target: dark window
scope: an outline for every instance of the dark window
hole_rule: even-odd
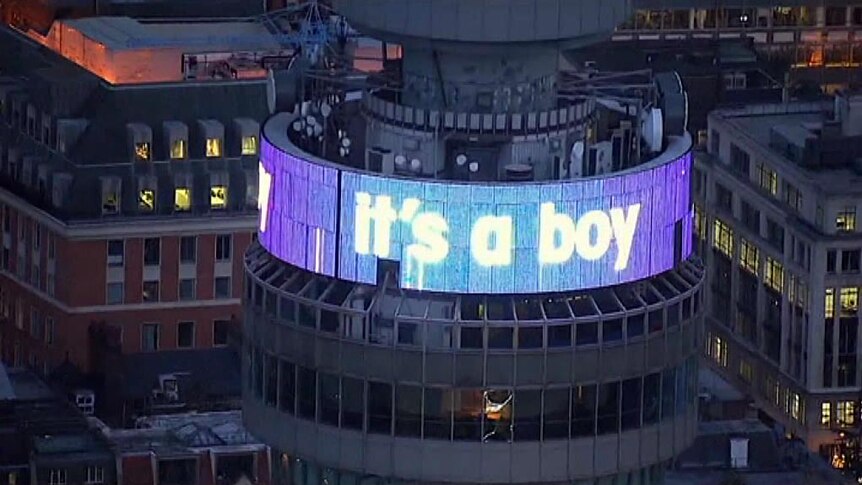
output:
[[[117,283],[108,283],[106,289],[106,303],[110,305],[111,304],[122,304],[124,300],[124,285],[121,281]]]
[[[144,281],[143,285],[142,302],[158,302],[160,299],[160,286],[159,281]]]
[[[533,349],[542,348],[543,344],[543,327],[539,326],[523,326],[518,328],[518,345],[519,349]]]
[[[737,173],[744,176],[747,180],[749,176],[750,170],[750,157],[748,153],[731,142],[731,168]]]
[[[291,363],[283,361],[280,364],[279,385],[280,389],[279,393],[279,408],[281,411],[292,415],[295,411],[296,383],[295,366]]]
[[[562,389],[548,389],[544,391],[543,434],[544,440],[559,439],[567,439],[569,436],[569,414],[570,416],[569,401],[571,392],[569,388]],[[516,400],[516,412],[518,403]]]
[[[846,249],[842,251],[842,272],[858,272],[860,269],[860,250],[848,250]]]
[[[214,281],[214,293],[216,299],[226,299],[231,298],[231,278],[228,276],[224,276],[222,277],[216,277]]]
[[[373,433],[386,435],[391,434],[392,408],[392,386],[386,383],[368,381],[368,399],[368,432]]]
[[[187,279],[180,279],[179,282],[178,295],[180,301],[190,301],[196,299],[196,280],[193,278],[189,278]]]
[[[500,327],[492,326],[488,328],[488,345],[489,349],[513,349],[513,339],[514,329],[511,327]]]
[[[767,238],[771,246],[783,253],[784,249],[784,228],[779,224],[767,217]]]
[[[190,348],[194,346],[194,337],[195,331],[194,322],[179,322],[177,329],[177,346],[180,348]]]
[[[515,395],[514,418],[514,441],[535,441],[540,440],[542,412],[542,396],[540,390],[516,390]]]
[[[614,319],[603,322],[603,332],[602,339],[604,343],[620,342],[623,338],[623,325],[622,319]]]
[[[326,373],[319,373],[319,388],[318,392],[319,402],[319,418],[321,423],[338,426],[339,418],[340,385],[338,376]]]
[[[640,427],[641,413],[641,378],[635,378],[623,381],[622,386],[622,399],[621,403],[622,411],[621,416],[622,430],[634,429]]]
[[[571,433],[572,437],[592,436],[595,434],[597,395],[597,388],[595,384],[588,385],[576,386],[572,388],[571,421]]]
[[[758,235],[760,235],[760,212],[752,206],[746,201],[742,200],[740,204],[740,213],[741,221],[746,228]]]
[[[451,403],[452,395],[450,390],[446,390],[434,388],[424,388],[425,403],[424,422],[424,439],[442,439],[446,440],[450,439],[451,431],[451,413],[452,405]]]
[[[730,213],[732,213],[732,204],[733,196],[730,190],[719,183],[716,182],[715,187],[715,199],[717,207]]]
[[[548,331],[548,347],[556,348],[571,347],[572,343],[572,324],[566,324],[564,325],[554,325],[548,326],[547,333]]]
[[[158,483],[165,485],[177,485],[197,483],[196,459],[163,459],[158,461]]]
[[[144,264],[148,266],[158,266],[160,263],[160,238],[146,238],[144,241]]]
[[[228,234],[221,235],[216,235],[216,261],[227,261],[231,260],[232,249],[232,235]]]
[[[660,373],[647,375],[644,379],[643,394],[643,421],[644,425],[648,425],[656,423],[659,419],[660,403]]]
[[[124,240],[110,240],[107,244],[107,264],[111,267],[122,267],[124,264]]]
[[[460,343],[462,349],[483,349],[482,327],[469,327],[463,326],[460,328],[461,332],[461,338]]]
[[[298,412],[299,416],[305,418],[315,420],[316,388],[316,373],[314,370],[302,367],[299,367],[298,374]]]
[[[645,315],[644,313],[640,313],[636,314],[633,314],[629,316],[626,323],[627,337],[629,339],[635,338],[643,335],[645,331],[644,327]]]
[[[662,309],[657,309],[659,310],[654,310],[649,313],[649,319],[648,323],[649,327],[649,332],[654,333],[661,332],[664,327],[663,314]]]
[[[667,369],[662,375],[662,403],[661,407],[663,420],[673,417],[675,412],[675,369]]]
[[[619,431],[620,382],[614,382],[612,383],[604,383],[599,386],[598,400],[597,429],[598,434],[602,434],[615,433]]]
[[[422,345],[421,332],[422,328],[415,323],[409,322],[398,322],[398,343],[404,345]],[[334,315],[330,318],[324,318],[324,312],[322,309],[321,324],[322,331],[338,331],[338,317]],[[335,325],[328,325],[331,321]],[[330,312],[326,312],[327,316]]]
[[[462,440],[479,441],[481,437],[481,420],[484,408],[484,404],[483,391],[472,389],[470,390],[456,390],[455,400],[453,404],[454,414],[453,438],[456,440]]]
[[[192,263],[196,262],[196,256],[197,238],[194,236],[184,236],[180,238],[180,263]]]
[[[396,388],[395,423],[395,432],[397,436],[417,437],[421,436],[422,418],[422,396],[423,392],[421,387],[405,385],[398,385]]]
[[[228,344],[228,335],[230,322],[227,320],[215,320],[213,323],[213,346],[223,346]]]
[[[827,250],[827,259],[826,264],[827,268],[827,272],[832,273],[836,272],[837,251],[833,249],[829,249],[831,250]]]
[[[710,143],[710,148],[709,152],[714,155],[719,155],[720,149],[720,136],[719,132],[715,130],[711,130],[709,139]]]
[[[142,329],[142,351],[155,351],[159,350],[159,324],[143,324]]]
[[[594,322],[590,322],[588,323],[581,323],[576,325],[576,346],[593,345],[598,343],[598,324]]]
[[[264,362],[265,388],[264,391],[264,400],[267,405],[273,407],[277,407],[278,385],[278,360],[273,356],[265,353]]]

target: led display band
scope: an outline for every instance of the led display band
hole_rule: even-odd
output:
[[[355,171],[297,157],[276,147],[264,138],[261,151],[260,186],[261,223],[259,241],[276,257],[310,271],[351,281],[376,284],[380,260],[400,262],[400,284],[403,288],[445,292],[493,294],[517,294],[572,291],[636,281],[669,270],[692,253],[692,227],[690,191],[691,156],[687,146],[683,156],[665,162],[652,163],[621,174],[566,181],[485,184],[411,179]]]

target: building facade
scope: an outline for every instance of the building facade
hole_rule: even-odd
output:
[[[714,112],[709,119],[709,150],[697,157],[694,181],[698,243],[709,271],[706,355],[723,375],[751,393],[758,405],[791,433],[805,439],[812,449],[834,442],[839,431],[856,425],[860,384],[858,349],[859,236],[857,224],[859,135],[859,97],[844,94],[833,103],[770,105]]]

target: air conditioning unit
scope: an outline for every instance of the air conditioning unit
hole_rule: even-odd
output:
[[[93,391],[86,389],[78,389],[73,394],[72,399],[76,407],[86,416],[94,416],[95,396]]]

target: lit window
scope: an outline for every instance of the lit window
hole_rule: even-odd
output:
[[[764,164],[760,164],[760,187],[774,196],[778,194],[778,182],[777,173]]]
[[[723,338],[716,336],[712,336],[709,340],[708,348],[707,350],[708,354],[715,362],[723,367],[727,367],[727,344]]]
[[[825,291],[825,297],[824,310],[825,318],[833,318],[834,314],[835,300],[835,292],[834,288],[827,288]]]
[[[85,484],[100,484],[104,483],[104,468],[99,466],[87,466],[86,473]]]
[[[246,136],[242,137],[241,144],[241,155],[257,155],[257,136]]]
[[[742,380],[748,383],[751,383],[753,379],[753,368],[749,362],[743,359],[739,363],[739,375]]]
[[[802,195],[799,189],[789,183],[785,183],[785,200],[787,204],[798,212],[802,210]]]
[[[222,143],[221,139],[217,138],[208,138],[206,141],[206,157],[211,158],[222,157]]]
[[[731,228],[721,220],[716,219],[714,223],[714,247],[727,256],[732,258],[733,252],[733,232]]]
[[[851,232],[855,231],[856,219],[856,209],[853,207],[848,207],[838,213],[836,217],[836,230],[842,232]]]
[[[767,256],[764,277],[764,283],[774,291],[781,293],[784,281],[784,269],[780,262]]]
[[[139,209],[144,212],[153,212],[155,209],[155,191],[151,189],[141,189],[139,195]]]
[[[858,300],[859,290],[855,287],[851,287],[849,288],[841,288],[840,293],[840,304],[841,316],[853,316],[857,314],[858,308]]]
[[[746,270],[756,275],[758,274],[759,256],[759,249],[753,244],[744,239],[740,239],[740,266]]]
[[[694,231],[696,235],[698,235],[701,240],[705,240],[707,236],[707,216],[699,206],[695,204],[694,209],[694,214],[695,218],[694,223]]]
[[[151,154],[150,148],[150,144],[146,142],[141,143],[135,143],[135,157],[137,161],[149,161]]]
[[[102,213],[107,215],[108,214],[117,214],[119,211],[119,194],[116,192],[107,192],[103,193],[102,208]]]
[[[210,204],[212,209],[224,209],[227,204],[227,190],[226,186],[220,185],[215,185],[211,187],[210,196]]]
[[[186,141],[185,139],[177,139],[172,142],[171,146],[170,155],[171,159],[178,160],[185,159],[187,154]]]
[[[189,211],[191,207],[191,196],[190,189],[185,187],[179,187],[175,189],[175,211],[182,212]]]
[[[855,424],[855,403],[852,401],[841,401],[837,403],[837,414],[836,418],[838,426],[851,426]]]
[[[830,427],[832,418],[832,409],[831,402],[822,402],[821,405],[820,422],[821,426],[826,427]]]
[[[49,473],[49,485],[65,485],[67,482],[67,473],[65,469],[51,469]]]
[[[800,397],[798,393],[790,392],[789,400],[790,410],[790,416],[797,421],[800,420],[802,414],[801,411],[802,406]]]

